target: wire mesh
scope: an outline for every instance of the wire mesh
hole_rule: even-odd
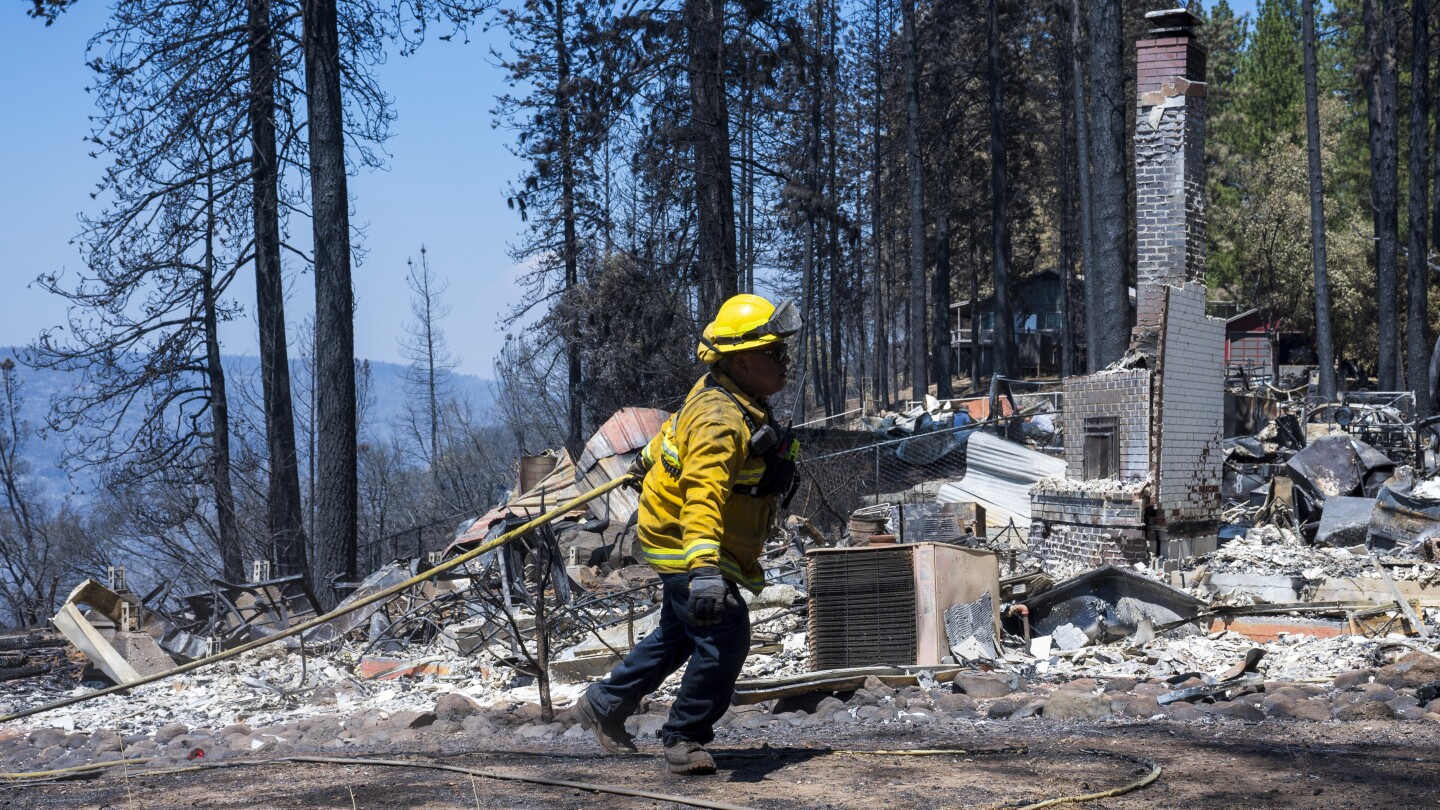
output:
[[[788,513],[805,518],[822,531],[839,531],[857,508],[879,502],[898,503],[933,503],[940,485],[963,477],[965,470],[965,441],[977,425],[970,423],[894,439],[847,434],[841,439],[820,434],[805,442],[801,463],[801,482]]]

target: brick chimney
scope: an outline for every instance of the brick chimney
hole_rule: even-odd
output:
[[[1205,260],[1205,214],[1203,153],[1207,87],[1205,83],[1207,51],[1196,39],[1196,29],[1204,23],[1198,16],[1182,8],[1146,13],[1151,29],[1148,36],[1137,42],[1137,117],[1135,139],[1138,329],[1144,331],[1158,327],[1165,285],[1179,287],[1190,281],[1203,281]]]

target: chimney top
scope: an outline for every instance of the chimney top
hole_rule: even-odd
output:
[[[1150,36],[1175,35],[1190,37],[1195,35],[1195,29],[1204,24],[1203,19],[1184,8],[1174,8],[1149,12],[1145,14],[1145,19],[1151,24]]]

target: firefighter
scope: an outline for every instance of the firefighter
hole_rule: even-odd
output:
[[[760,593],[765,581],[759,558],[779,502],[794,490],[798,442],[774,421],[767,400],[786,386],[790,359],[787,339],[801,329],[801,316],[793,301],[775,305],[761,296],[742,294],[726,300],[701,336],[696,355],[709,367],[678,410],[641,452],[632,470],[642,475],[637,533],[645,559],[660,575],[664,592],[659,624],[604,680],[591,686],[577,703],[578,718],[606,749],[619,753],[637,750],[624,725],[642,699],[684,664],[687,668],[662,733],[666,763],[670,772],[683,775],[714,774],[715,762],[703,746],[713,740],[713,727],[727,709],[750,644],[749,614],[738,588]]]

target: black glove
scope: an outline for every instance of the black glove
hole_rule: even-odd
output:
[[[648,472],[649,466],[646,462],[642,451],[636,454],[627,471],[630,479],[621,486],[632,489],[637,492],[642,491],[644,478]]]
[[[728,587],[718,568],[711,566],[703,566],[690,571],[687,621],[696,626],[710,626],[720,623],[724,613]]]

